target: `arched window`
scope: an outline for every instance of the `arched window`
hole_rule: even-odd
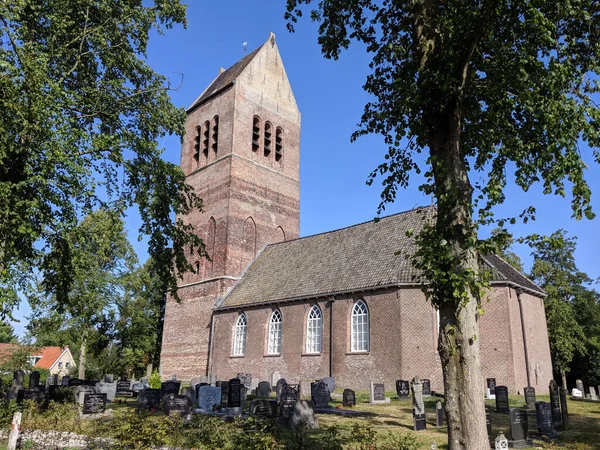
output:
[[[321,353],[322,345],[322,312],[318,305],[314,305],[310,310],[307,319],[306,348],[306,353]]]
[[[246,342],[247,324],[247,320],[245,314],[241,313],[238,318],[234,327],[233,350],[233,356],[243,356],[245,353]]]
[[[200,262],[198,261],[196,261],[194,266],[196,275],[199,276],[200,276]]]
[[[211,137],[212,144],[212,148],[216,156],[218,150],[218,146],[219,126],[219,116],[217,115],[213,117],[212,138]]]
[[[277,127],[276,131],[276,135],[275,156],[275,160],[279,162],[282,158],[283,154],[283,129],[279,127]]]
[[[269,325],[268,346],[267,350],[268,354],[281,354],[282,328],[282,316],[280,310],[276,310],[272,313]]]
[[[201,127],[199,124],[196,128],[196,136],[194,142],[194,159],[197,167],[198,163],[199,165],[200,157],[200,151],[201,131]]]
[[[271,124],[268,122],[266,122],[264,128],[264,156],[268,157],[271,151]]]
[[[252,137],[252,150],[256,152],[259,148],[260,144],[259,145],[260,135],[260,121],[259,117],[255,116],[254,116],[253,120]]]
[[[208,158],[209,138],[210,128],[210,124],[207,120],[204,124],[204,128],[202,146],[202,152],[205,158]]]
[[[358,300],[353,306],[351,318],[351,352],[358,352],[369,351],[369,315],[367,307],[363,300]]]

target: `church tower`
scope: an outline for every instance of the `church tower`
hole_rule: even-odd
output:
[[[183,219],[194,226],[212,260],[190,259],[198,274],[187,273],[179,284],[180,304],[169,297],[166,306],[161,359],[162,377],[170,377],[172,373],[185,380],[206,374],[211,341],[212,311],[216,301],[230,289],[259,251],[267,244],[297,238],[299,234],[299,160],[300,114],[275,41],[275,36],[272,32],[267,41],[228,69],[223,70],[188,109],[180,163],[189,183],[203,200],[204,211],[195,211]]]

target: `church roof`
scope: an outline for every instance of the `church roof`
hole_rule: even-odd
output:
[[[216,308],[221,309],[280,301],[284,301],[409,284],[413,286],[422,282],[421,273],[411,265],[410,258],[416,248],[414,238],[407,237],[407,231],[412,230],[417,234],[425,223],[433,220],[436,212],[435,208],[431,206],[418,208],[372,221],[333,231],[266,246],[248,267],[234,287],[217,303]],[[492,282],[516,285],[539,295],[545,295],[544,291],[496,255],[489,255],[482,259],[486,267],[491,273]]]

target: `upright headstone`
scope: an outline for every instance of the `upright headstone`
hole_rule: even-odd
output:
[[[61,381],[61,385],[64,386],[69,386],[70,378],[68,375],[66,375],[62,377]]]
[[[161,399],[161,390],[159,389],[145,388],[139,391],[137,400],[140,410],[156,410],[159,408]]]
[[[20,370],[18,370],[13,373],[13,378],[11,387],[7,389],[5,399],[7,403],[13,400],[18,400],[20,390],[23,390],[24,372]]]
[[[263,419],[272,419],[277,417],[277,400],[271,400],[257,399],[250,402],[249,412],[249,416],[251,417]]]
[[[567,430],[569,422],[568,415],[567,398],[568,390],[564,388],[561,387],[559,391],[560,393],[561,413],[563,426],[563,430]]]
[[[280,405],[280,416],[287,419],[291,414],[295,404],[299,398],[298,391],[297,387],[286,384],[283,388],[281,396]]]
[[[562,417],[560,405],[560,401],[558,385],[554,380],[551,380],[549,384],[550,398],[550,402],[554,424],[556,430],[562,430]]]
[[[200,382],[195,384],[194,389],[195,393],[194,398],[196,401],[199,399],[200,391],[201,388],[205,386],[211,386],[207,383],[203,382]]]
[[[314,415],[314,411],[313,406],[311,402],[300,400],[295,402],[294,406],[288,419],[288,426],[291,428],[301,425],[308,429],[312,429],[317,428],[318,422]]]
[[[495,390],[496,394],[496,412],[509,412],[509,405],[508,388],[505,386],[496,386]]]
[[[386,402],[385,391],[385,387],[383,383],[375,383],[371,382],[370,387],[370,404],[378,404]]]
[[[423,397],[427,397],[431,396],[431,384],[429,379],[421,379],[423,391]]]
[[[426,417],[425,408],[423,400],[423,389],[422,384],[419,378],[415,377],[411,382],[411,388],[413,400],[413,412],[414,430],[418,431],[426,429]]]
[[[268,397],[271,392],[271,384],[267,381],[262,381],[258,383],[258,386],[256,392],[256,396],[264,398]]]
[[[239,378],[229,379],[228,386],[228,402],[227,406],[230,408],[237,408],[241,407],[241,381]]]
[[[58,385],[58,375],[49,375],[46,380],[46,387]]]
[[[326,384],[328,389],[330,393],[333,393],[335,389],[335,378],[333,377],[326,377],[321,380],[322,381]]]
[[[281,395],[283,387],[287,384],[287,381],[283,378],[281,378],[277,380],[276,385],[276,399],[279,404],[281,396]]]
[[[34,371],[30,373],[29,384],[29,389],[33,390],[34,389],[38,389],[39,387],[40,374],[38,371]]]
[[[226,407],[227,405],[229,388],[229,384],[228,381],[217,381],[216,383],[216,387],[219,387],[221,390],[221,405]]]
[[[525,387],[524,390],[524,396],[527,408],[530,409],[535,409],[535,408],[536,399],[535,388],[531,387]]]
[[[130,397],[134,394],[131,388],[131,380],[130,380],[126,378],[121,378],[116,382],[115,391],[115,395],[119,397]]]
[[[574,388],[573,387],[571,395],[576,398],[582,398],[583,396],[583,394],[581,390]]]
[[[397,380],[396,383],[396,391],[398,396],[401,400],[405,400],[409,399],[410,388],[409,385],[409,381],[405,380]]]
[[[315,409],[321,409],[328,408],[330,399],[330,393],[325,383],[321,381],[317,381],[319,382],[311,383],[311,398]]]
[[[546,402],[538,401],[536,404],[536,419],[538,431],[547,437],[551,439],[556,439],[556,434],[554,424],[552,416],[552,412],[550,404]]]
[[[18,386],[22,387],[24,382],[25,375],[24,371],[20,370],[18,370],[14,372],[13,377],[13,386]]]
[[[444,413],[443,406],[441,400],[437,400],[436,403],[436,425],[438,428],[443,426],[444,420]]]
[[[213,387],[209,385],[205,385],[199,388],[199,393],[198,400],[199,408],[206,411],[212,411],[219,408],[221,404],[221,387]]]
[[[490,396],[495,396],[496,379],[494,378],[487,378],[486,381],[487,388],[489,391]]]
[[[273,371],[271,375],[271,385],[274,390],[275,388],[275,387],[278,381],[282,378],[280,372],[278,371]]]
[[[238,373],[236,378],[240,379],[241,384],[246,387],[247,390],[250,391],[252,390],[252,378],[251,374],[245,373]]]
[[[106,394],[98,393],[91,393],[81,392],[79,395],[79,402],[81,406],[81,414],[84,415],[99,414],[103,414],[106,408],[106,400],[107,402]]]
[[[509,427],[510,427],[511,438],[513,441],[513,448],[526,448],[523,446],[527,445],[528,433],[528,411],[517,408],[512,408],[510,411]]]
[[[167,415],[174,413],[178,413],[183,416],[187,416],[191,413],[192,407],[192,401],[187,395],[183,395],[167,394],[163,399],[163,412]]]
[[[584,384],[583,384],[582,380],[578,379],[576,381],[576,388],[581,391],[584,392],[585,392],[584,388]]]
[[[114,402],[115,400],[116,392],[117,388],[116,383],[112,382],[99,382],[96,386],[98,390],[99,393],[103,393],[106,394],[107,401],[110,402]]]
[[[356,400],[355,393],[353,390],[349,389],[344,389],[342,398],[342,402],[343,406],[348,407],[354,407],[356,404]]]
[[[590,386],[589,388],[591,400],[596,401],[598,400],[598,397],[596,391],[594,387]]]
[[[180,381],[176,381],[170,380],[171,381],[162,382],[161,385],[161,396],[164,397],[171,394],[176,395],[180,394],[179,393],[181,383]]]

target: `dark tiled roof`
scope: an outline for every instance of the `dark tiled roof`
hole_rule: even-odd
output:
[[[209,86],[195,102],[188,109],[189,112],[204,102],[214,94],[232,84],[237,77],[239,76],[262,47],[259,47],[244,57],[228,69],[220,74]]]
[[[419,271],[412,266],[410,258],[415,249],[414,239],[406,236],[406,232],[412,229],[417,234],[426,221],[433,221],[436,211],[434,207],[423,207],[382,218],[378,222],[372,221],[329,232],[267,246],[246,270],[231,291],[217,303],[216,308],[227,308],[245,305],[258,304],[376,288],[393,285],[419,283],[422,279]],[[491,281],[499,283],[514,283],[526,289],[544,295],[544,291],[497,256],[488,254],[483,260],[487,269],[491,271]]]

